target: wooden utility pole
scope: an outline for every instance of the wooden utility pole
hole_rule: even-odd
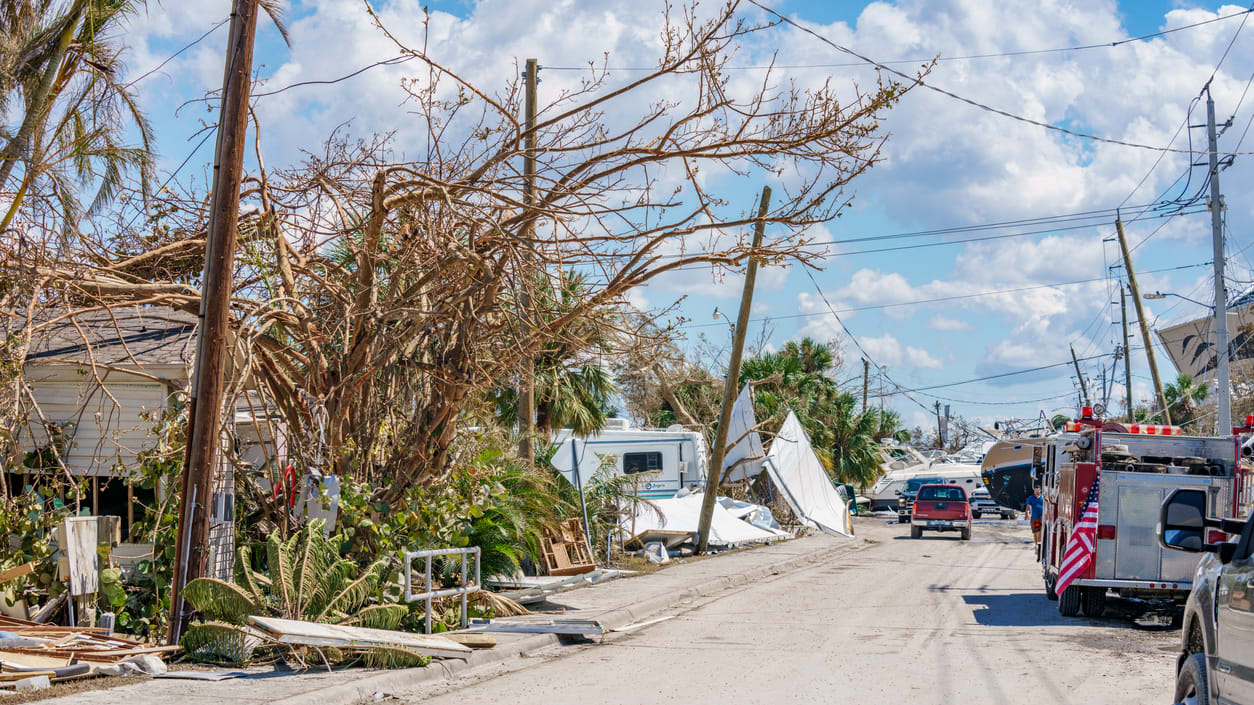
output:
[[[1082,394],[1083,406],[1091,406],[1089,394],[1088,394],[1086,382],[1078,364],[1078,360],[1074,350],[1074,345],[1070,346],[1070,350]]]
[[[943,450],[945,446],[943,435],[941,415],[940,410],[940,401],[935,401],[935,411],[937,422],[937,448]]]
[[[771,193],[770,186],[764,186],[762,192],[738,315],[733,334],[732,346],[725,383],[720,418],[711,455],[699,521],[697,554],[704,554],[707,550],[713,511],[718,489],[721,483],[729,429],[734,402],[738,394],[737,387],[745,338],[748,327],[758,263],[756,253],[761,246]]]
[[[862,411],[864,414],[867,410],[868,398],[869,372],[869,360],[863,357],[864,371],[864,380],[862,394]]]
[[[218,461],[225,371],[228,359],[229,316],[238,212],[238,201],[247,126],[253,45],[258,16],[258,0],[234,0],[227,48],[218,129],[199,318],[198,351],[189,407],[188,434],[171,590],[169,644],[177,644],[188,616],[182,594],[187,581],[206,575],[208,531],[214,472]]]
[[[1126,409],[1127,413],[1127,423],[1135,422],[1132,395],[1132,381],[1130,363],[1129,335],[1126,303],[1127,295],[1126,288],[1121,286],[1121,303],[1123,346],[1122,350],[1124,365]]]
[[[525,238],[534,239],[534,220],[531,213],[536,201],[535,177],[536,173],[536,138],[535,134],[538,73],[538,59],[527,59],[524,77],[525,85],[525,121],[524,186],[523,201],[527,219]],[[531,464],[534,460],[535,374],[534,359],[530,354],[524,356],[521,370],[518,409],[519,451],[526,464]],[[530,259],[523,257],[524,275],[520,280],[523,288],[522,297],[524,304],[524,326],[532,323],[527,314],[531,304],[530,287],[534,280],[529,267]]]
[[[1208,206],[1211,214],[1213,246],[1214,324],[1215,335],[1216,369],[1217,435],[1231,433],[1232,426],[1231,409],[1230,358],[1229,333],[1227,325],[1227,297],[1224,271],[1226,258],[1223,237],[1223,200],[1220,190],[1220,184],[1214,104],[1208,84],[1207,89],[1207,119],[1210,184],[1210,197]]]
[[[1122,222],[1118,217],[1115,224],[1128,278],[1129,287],[1136,311],[1155,390],[1159,405],[1162,411],[1164,424],[1171,425],[1171,420],[1159,374],[1152,342],[1139,291]]]

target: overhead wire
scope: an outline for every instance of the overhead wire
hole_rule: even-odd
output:
[[[1037,120],[996,108],[924,81],[922,76],[910,76],[829,39],[756,0],[749,0],[750,3],[775,16],[785,23],[804,33],[808,34],[837,50],[852,56],[913,84],[987,112],[993,113],[1012,120],[1032,125],[1082,139],[1139,149],[1185,153],[1185,150],[1165,148],[1095,135]]]
[[[923,58],[884,60],[882,64],[918,64],[932,61],[943,62],[1049,54],[1117,47],[1128,43],[1145,40],[1250,14],[1251,10],[1247,9],[1194,23],[1133,37],[1107,42],[1042,49],[950,56],[941,55]],[[777,64],[730,66],[722,67],[726,70],[813,69],[867,66],[866,61],[817,64]],[[545,70],[566,71],[604,70],[609,71],[658,71],[658,66],[598,66],[591,62],[585,66],[543,66]]]

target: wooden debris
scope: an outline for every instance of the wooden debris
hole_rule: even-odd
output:
[[[560,523],[560,530],[556,536],[549,530],[544,530],[541,539],[541,545],[545,566],[549,575],[556,576],[576,575],[597,569],[589,551],[580,519],[571,519]]]
[[[42,624],[0,616],[0,630],[13,633],[20,637],[37,637],[48,641],[37,646],[0,649],[0,663],[12,659],[16,660],[21,656],[34,656],[61,659],[63,663],[70,659],[96,663],[112,663],[128,657],[143,654],[159,654],[179,652],[182,647],[147,644],[110,635],[107,629],[96,627],[68,627]]]
[[[460,632],[446,632],[439,635],[443,637],[463,645],[476,649],[490,648],[495,647],[497,642],[495,637],[489,634]]]
[[[35,571],[36,563],[33,561],[4,571],[0,571],[0,585],[32,573]]]
[[[268,617],[250,616],[249,622],[279,643],[318,646],[358,648],[371,648],[391,646],[399,646],[427,656],[443,658],[466,658],[471,652],[470,648],[439,635],[427,635],[380,629],[308,622]]]

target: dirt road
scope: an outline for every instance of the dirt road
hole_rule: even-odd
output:
[[[796,704],[869,703],[877,705],[1144,704],[1170,701],[1177,632],[1145,630],[1120,619],[1064,619],[1044,596],[1025,526],[1016,522],[978,521],[969,543],[947,534],[909,540],[908,529],[877,518],[857,522],[858,537],[873,542],[837,563],[798,571],[728,592],[674,614],[674,618],[628,634],[612,635],[600,644],[556,649],[505,669],[464,677],[428,692],[403,695],[401,701],[459,705],[508,703],[553,705],[615,703],[642,705],[678,703]]]

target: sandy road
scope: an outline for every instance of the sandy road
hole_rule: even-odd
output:
[[[831,564],[805,569],[731,591],[674,613],[673,619],[593,645],[555,650],[526,661],[526,667],[465,676],[431,691],[402,695],[402,701],[465,705],[496,703],[577,704],[734,703],[738,705],[798,703],[950,704],[1063,703],[1098,705],[1169,703],[1177,632],[1146,631],[1121,620],[1064,619],[1044,596],[1025,526],[1012,522],[979,522],[969,543],[951,534],[927,534],[924,540],[909,540],[908,530],[880,519],[863,519],[857,523],[858,536],[875,542]]]

